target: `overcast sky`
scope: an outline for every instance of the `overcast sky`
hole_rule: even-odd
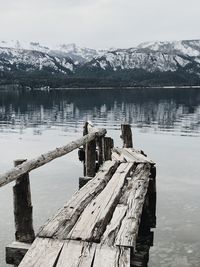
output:
[[[43,44],[72,43],[77,43],[78,45],[97,48],[120,47],[130,47],[146,41],[165,40],[200,39],[200,0],[0,0],[0,40],[7,40],[38,41]]]

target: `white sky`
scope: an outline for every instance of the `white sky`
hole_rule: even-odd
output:
[[[0,40],[40,41],[43,44],[74,43],[83,46],[98,48],[119,47],[130,47],[146,41],[165,40],[200,39],[200,0],[0,0]]]

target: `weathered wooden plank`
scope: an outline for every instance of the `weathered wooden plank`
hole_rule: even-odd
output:
[[[67,241],[64,245],[57,264],[56,267],[91,267],[92,265],[93,260],[96,248],[96,244],[94,243],[90,243],[77,241],[69,240],[71,241]]]
[[[104,245],[98,244],[97,247],[94,260],[93,267],[130,267],[130,248],[126,248],[120,247],[122,248],[116,247],[111,247]]]
[[[21,177],[22,175],[27,173],[51,161],[66,154],[83,145],[93,140],[97,137],[99,137],[105,135],[106,131],[105,129],[99,129],[98,132],[93,132],[86,135],[76,140],[71,142],[65,146],[57,148],[36,158],[23,163],[18,166],[17,166],[5,173],[1,175],[0,176],[0,187],[9,183]]]
[[[127,205],[119,204],[118,204],[115,209],[111,220],[109,224],[108,224],[101,240],[101,244],[105,244],[109,246],[114,246],[115,240],[120,227],[122,221],[125,216],[127,209]]]
[[[139,164],[133,174],[132,178],[127,185],[127,188],[124,188],[124,196],[120,199],[124,204],[128,206],[127,210],[126,215],[123,220],[120,228],[116,238],[115,245],[131,247],[135,248],[137,235],[138,234],[139,224],[142,212],[143,205],[145,200],[146,193],[148,188],[150,171],[150,164]]]
[[[31,245],[31,244],[15,241],[10,244],[6,246],[6,262],[7,264],[11,264],[17,266],[19,265],[26,253],[27,253],[28,249],[30,249]]]
[[[122,154],[118,154],[116,151],[112,151],[112,160],[115,160],[119,162],[127,162],[123,155]]]
[[[96,176],[83,187],[72,196],[72,197],[66,204],[63,208],[59,210],[57,214],[44,225],[39,232],[39,236],[44,237],[55,237],[65,239],[76,222],[78,218],[82,212],[93,198],[101,192],[108,182],[117,168],[118,164],[116,161],[106,161],[100,169]]]
[[[127,177],[133,168],[134,163],[121,163],[109,182],[102,192],[91,201],[85,209],[79,218],[77,222],[69,234],[68,238],[71,239],[98,242],[112,216],[114,210],[120,197],[121,191],[124,185],[126,177]]]
[[[14,208],[15,229],[16,231],[15,233],[16,241],[24,242],[28,243],[32,243],[35,238],[35,234],[33,228],[32,208],[31,197],[30,183],[29,178],[29,174],[27,173],[20,178],[16,180],[16,184],[13,188]],[[15,160],[14,163],[15,166],[19,165],[25,161],[27,160]]]
[[[57,260],[60,252],[63,246],[63,242],[58,240],[55,240],[47,238],[36,238],[34,242],[31,247],[26,254],[19,266],[22,267],[34,267],[54,267]]]
[[[115,148],[112,150],[118,154],[118,155],[122,157],[123,156],[126,160],[128,162],[134,162],[132,161],[139,163],[147,163],[154,164],[156,163],[152,161],[152,160],[140,153],[141,152],[134,149],[130,148]]]
[[[121,126],[121,130],[122,132],[121,137],[123,141],[123,147],[126,148],[131,148],[133,147],[132,136],[131,126],[130,125],[126,123],[127,124],[122,124]]]

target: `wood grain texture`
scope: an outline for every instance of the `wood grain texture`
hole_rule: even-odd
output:
[[[64,245],[57,264],[56,267],[91,267],[92,265],[93,260],[96,248],[96,244],[95,244],[84,242],[69,240],[71,241],[67,241]]]
[[[39,232],[39,237],[54,237],[62,239],[66,239],[69,233],[83,211],[93,198],[101,192],[107,184],[110,179],[117,168],[118,165],[116,161],[106,161],[100,169],[96,176],[83,187],[73,195],[71,199],[67,202],[63,208],[59,210],[57,214],[44,225]]]
[[[142,210],[144,204],[149,182],[150,168],[150,164],[139,164],[136,169],[132,177],[133,177],[129,182],[126,188],[124,188],[124,195],[121,201],[125,205],[127,205],[127,210],[126,215],[122,221],[121,226],[118,233],[115,241],[115,245],[120,246],[124,246],[131,247],[135,248],[137,235],[138,234],[139,226]]]
[[[132,161],[139,163],[145,163],[156,164],[152,160],[142,154],[141,153],[141,152],[132,148],[114,148],[113,151],[118,154],[119,157],[123,158],[128,162],[134,162]]]
[[[16,241],[31,243],[35,240],[35,235],[33,227],[32,205],[31,198],[31,192],[30,187],[29,174],[27,173],[22,176],[16,180],[16,183],[13,188],[14,209],[15,229],[15,233]],[[15,166],[19,165],[27,160],[17,160],[13,162]]]
[[[103,191],[91,201],[87,207],[86,207],[73,228],[69,234],[68,238],[71,239],[89,241],[95,242],[99,242],[101,236],[105,230],[106,226],[110,220],[113,212],[118,202],[120,197],[121,191],[124,185],[126,177],[128,176],[130,172],[133,168],[134,163],[121,163]]]
[[[94,260],[93,267],[130,267],[130,248],[109,247],[109,246],[98,244],[97,247]]]
[[[97,137],[99,137],[105,135],[106,131],[105,129],[98,129],[97,133],[95,131],[84,136],[76,140],[71,142],[65,146],[57,148],[54,150],[48,152],[36,158],[23,163],[18,166],[17,166],[5,173],[1,175],[0,176],[0,187],[9,183],[21,177],[22,175],[27,173],[51,161],[66,154],[83,145],[93,140]]]
[[[127,209],[127,205],[122,204],[118,204],[115,209],[111,220],[109,224],[108,224],[104,233],[101,239],[101,244],[105,244],[109,246],[114,246],[116,237],[120,227],[121,223],[125,216]]]
[[[30,249],[28,251],[19,266],[20,267],[54,267],[56,261],[63,246],[63,242],[61,241],[45,238],[46,239],[40,238],[36,238]]]

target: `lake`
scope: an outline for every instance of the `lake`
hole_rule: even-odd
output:
[[[115,146],[121,146],[120,133],[120,124],[125,121],[131,124],[133,133],[134,147],[142,150],[157,163],[157,227],[155,231],[154,247],[150,251],[150,260],[149,267],[200,267],[200,261],[200,199],[199,195],[200,185],[200,89],[162,89],[140,88],[142,89],[86,90],[70,90],[38,91],[23,92],[17,91],[12,92],[0,91],[0,169],[2,173],[13,166],[13,160],[20,158],[29,159],[62,145],[81,136],[84,122],[89,119],[98,127],[108,128],[108,135],[115,139]],[[78,160],[77,151],[73,152],[30,173],[30,177],[34,212],[34,226],[36,231],[46,220],[50,216],[69,199],[72,194],[78,187],[78,177],[82,175],[82,164]],[[14,240],[14,225],[12,195],[12,183],[0,189],[0,267],[6,267],[4,251],[6,245]]]

